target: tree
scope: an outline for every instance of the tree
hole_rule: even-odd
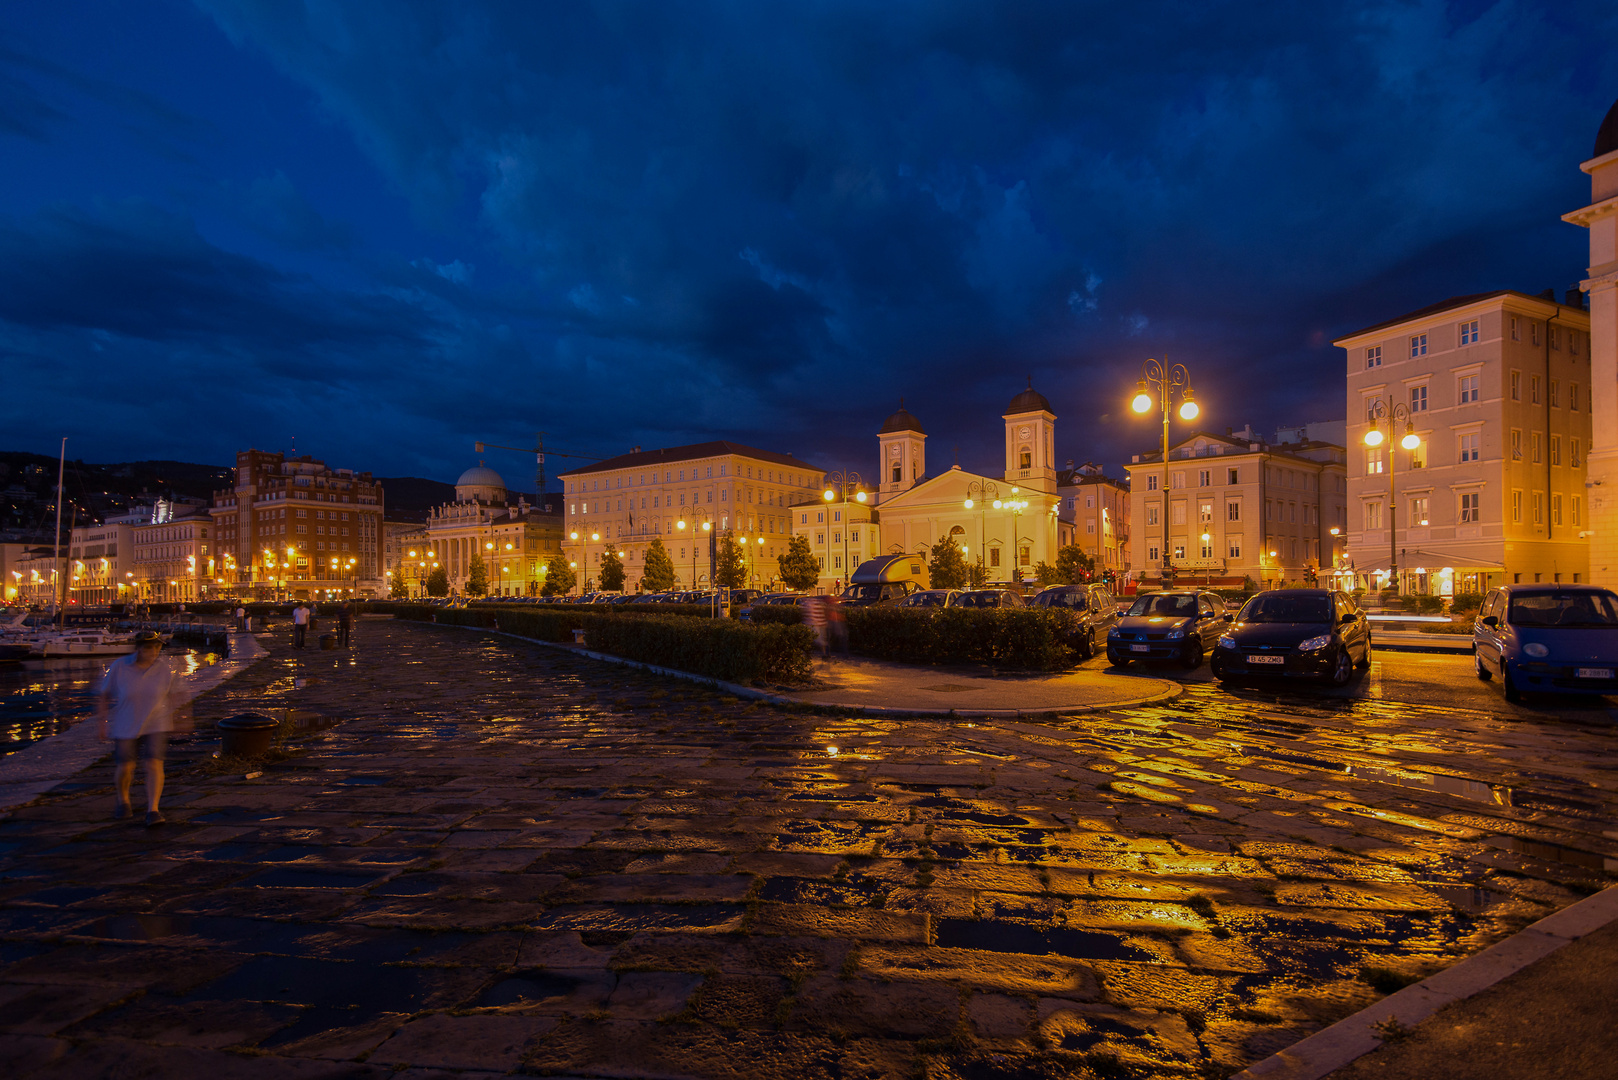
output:
[[[602,558],[599,570],[600,585],[603,590],[618,591],[623,589],[625,578],[625,570],[616,552],[609,551]]]
[[[976,559],[968,565],[968,585],[972,588],[980,588],[986,584],[988,577],[981,552]]]
[[[561,555],[552,557],[546,567],[544,583],[541,592],[544,597],[568,593],[576,583],[575,571]]]
[[[646,552],[643,575],[639,584],[645,589],[654,592],[669,591],[675,583],[676,578],[671,558],[660,539],[654,539]]]
[[[439,565],[432,570],[426,580],[426,591],[429,596],[436,597],[445,597],[449,595],[450,588],[446,566]]]
[[[746,569],[740,548],[731,532],[719,537],[715,578],[716,585],[727,588],[742,587],[746,582]]]
[[[929,559],[929,575],[931,587],[937,589],[958,589],[966,586],[968,579],[968,570],[958,542],[952,534],[940,538],[932,547]]]
[[[1057,584],[1071,584],[1059,579],[1057,569],[1044,561],[1039,561],[1035,567],[1035,576],[1040,585],[1045,586]]]
[[[489,577],[487,567],[480,552],[474,548],[468,567],[468,577],[466,587],[468,595],[481,596],[488,592]]]
[[[395,574],[391,580],[390,587],[390,598],[395,599],[404,599],[409,597],[409,586],[401,574]]]
[[[814,587],[818,581],[820,570],[819,563],[812,554],[807,537],[803,535],[796,535],[791,538],[787,551],[777,559],[781,579],[788,588],[797,591],[806,591]]]
[[[1094,569],[1094,560],[1077,544],[1069,544],[1058,550],[1052,583],[1069,584],[1078,584],[1088,580]],[[1046,582],[1043,576],[1039,580]]]

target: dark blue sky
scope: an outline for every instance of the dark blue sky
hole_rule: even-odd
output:
[[[929,431],[932,465],[998,466],[1001,410],[1029,373],[1058,410],[1058,456],[1117,462],[1155,441],[1151,425],[1123,411],[1143,358],[1165,354],[1190,366],[1209,428],[1341,417],[1342,363],[1331,337],[1450,295],[1500,287],[1565,289],[1582,275],[1586,234],[1557,218],[1588,200],[1581,162],[1618,90],[1618,8],[1607,2],[1104,3],[1044,2],[598,3],[202,0],[57,1],[0,8],[0,445],[49,453],[66,433],[73,457],[229,461],[237,447],[297,448],[342,466],[451,479],[473,460],[473,440],[523,445],[541,428],[555,447],[603,454],[723,436],[869,472],[877,427],[902,394]],[[489,454],[508,478],[532,477],[527,459]]]

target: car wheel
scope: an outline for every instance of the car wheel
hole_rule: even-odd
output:
[[[1200,641],[1187,641],[1182,653],[1181,660],[1182,666],[1188,670],[1193,670],[1201,666],[1204,656]]]
[[[1130,663],[1129,659],[1113,653],[1109,652],[1108,657],[1109,664],[1112,668],[1120,670],[1126,669]]]
[[[1508,665],[1502,661],[1501,668],[1502,687],[1505,700],[1510,703],[1517,704],[1522,702],[1522,695]]]
[[[1484,663],[1480,654],[1474,653],[1475,666],[1477,678],[1481,681],[1486,682],[1492,680],[1493,676]]]
[[[1337,657],[1329,678],[1331,685],[1338,687],[1346,685],[1350,680],[1352,673],[1352,662],[1349,652],[1345,647],[1338,651]]]
[[[1358,666],[1362,670],[1366,670],[1370,668],[1372,661],[1372,642],[1368,635],[1365,641],[1363,653]]]
[[[1081,660],[1087,661],[1093,658],[1097,652],[1094,633],[1092,631],[1086,635],[1080,644],[1079,653]]]

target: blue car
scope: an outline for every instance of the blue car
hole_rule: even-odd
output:
[[[1539,584],[1503,586],[1487,594],[1474,625],[1474,649],[1477,677],[1486,682],[1499,675],[1507,702],[1518,702],[1524,693],[1618,694],[1618,593],[1591,585]]]

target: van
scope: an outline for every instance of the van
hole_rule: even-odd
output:
[[[895,606],[911,594],[930,588],[930,578],[924,557],[919,554],[899,554],[878,557],[861,564],[851,576],[850,583],[841,596],[841,602],[853,606]]]

